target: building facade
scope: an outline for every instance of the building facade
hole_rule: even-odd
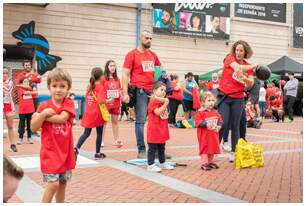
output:
[[[50,43],[50,53],[61,57],[62,61],[58,62],[58,67],[67,69],[72,76],[73,80],[72,92],[80,95],[84,94],[90,75],[91,68],[98,66],[103,68],[107,60],[112,59],[116,61],[119,75],[121,78],[122,65],[127,52],[136,47],[137,11],[137,4],[50,4],[43,6],[39,6],[31,4],[3,4],[3,11],[3,44],[14,45],[18,42],[11,34],[22,24],[28,23],[34,19],[36,23],[35,33],[42,34]],[[178,74],[182,80],[185,73],[190,71],[199,75],[221,67],[223,59],[230,50],[232,44],[238,40],[246,40],[252,47],[255,53],[249,62],[264,64],[269,64],[282,56],[286,55],[303,64],[303,48],[293,48],[292,44],[293,14],[293,4],[286,4],[286,23],[283,23],[238,17],[234,15],[234,4],[230,5],[230,40],[221,40],[180,36],[173,36],[153,33],[152,50],[157,53],[164,67],[168,72]],[[153,25],[152,4],[142,4],[140,30],[144,29],[152,31]],[[40,94],[48,94],[45,74],[39,87]],[[21,64],[9,62],[3,62],[14,67],[20,67]]]

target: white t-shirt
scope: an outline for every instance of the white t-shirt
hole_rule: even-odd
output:
[[[264,102],[267,100],[265,99],[266,93],[266,89],[263,87],[261,87],[259,93],[259,100],[260,102]]]

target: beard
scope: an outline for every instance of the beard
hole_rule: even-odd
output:
[[[147,43],[147,44],[142,43],[142,46],[147,49],[151,47],[151,43]]]

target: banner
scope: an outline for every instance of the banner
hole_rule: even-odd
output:
[[[294,6],[293,21],[293,47],[296,48],[303,48],[303,4],[301,3],[294,3],[293,6]]]
[[[153,32],[174,35],[179,35],[206,38],[225,39],[229,39],[230,23],[230,4],[224,3],[215,3],[217,4],[209,3],[174,3],[170,4],[153,4]]]
[[[264,20],[269,21],[286,23],[286,4],[270,3],[272,4],[260,3],[254,3],[250,4],[240,3],[236,3],[234,13],[235,11],[235,16],[240,17],[247,18]]]

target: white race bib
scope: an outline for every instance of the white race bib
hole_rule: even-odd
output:
[[[142,61],[142,66],[143,72],[154,72],[154,62],[152,61]]]
[[[30,95],[23,95],[23,99],[32,99],[32,95],[28,94]]]
[[[119,90],[118,89],[116,90],[107,90],[107,96],[108,100],[110,98],[116,99],[114,98],[119,98]]]
[[[233,79],[243,84],[245,83],[238,77],[236,72],[233,72],[232,77]]]

